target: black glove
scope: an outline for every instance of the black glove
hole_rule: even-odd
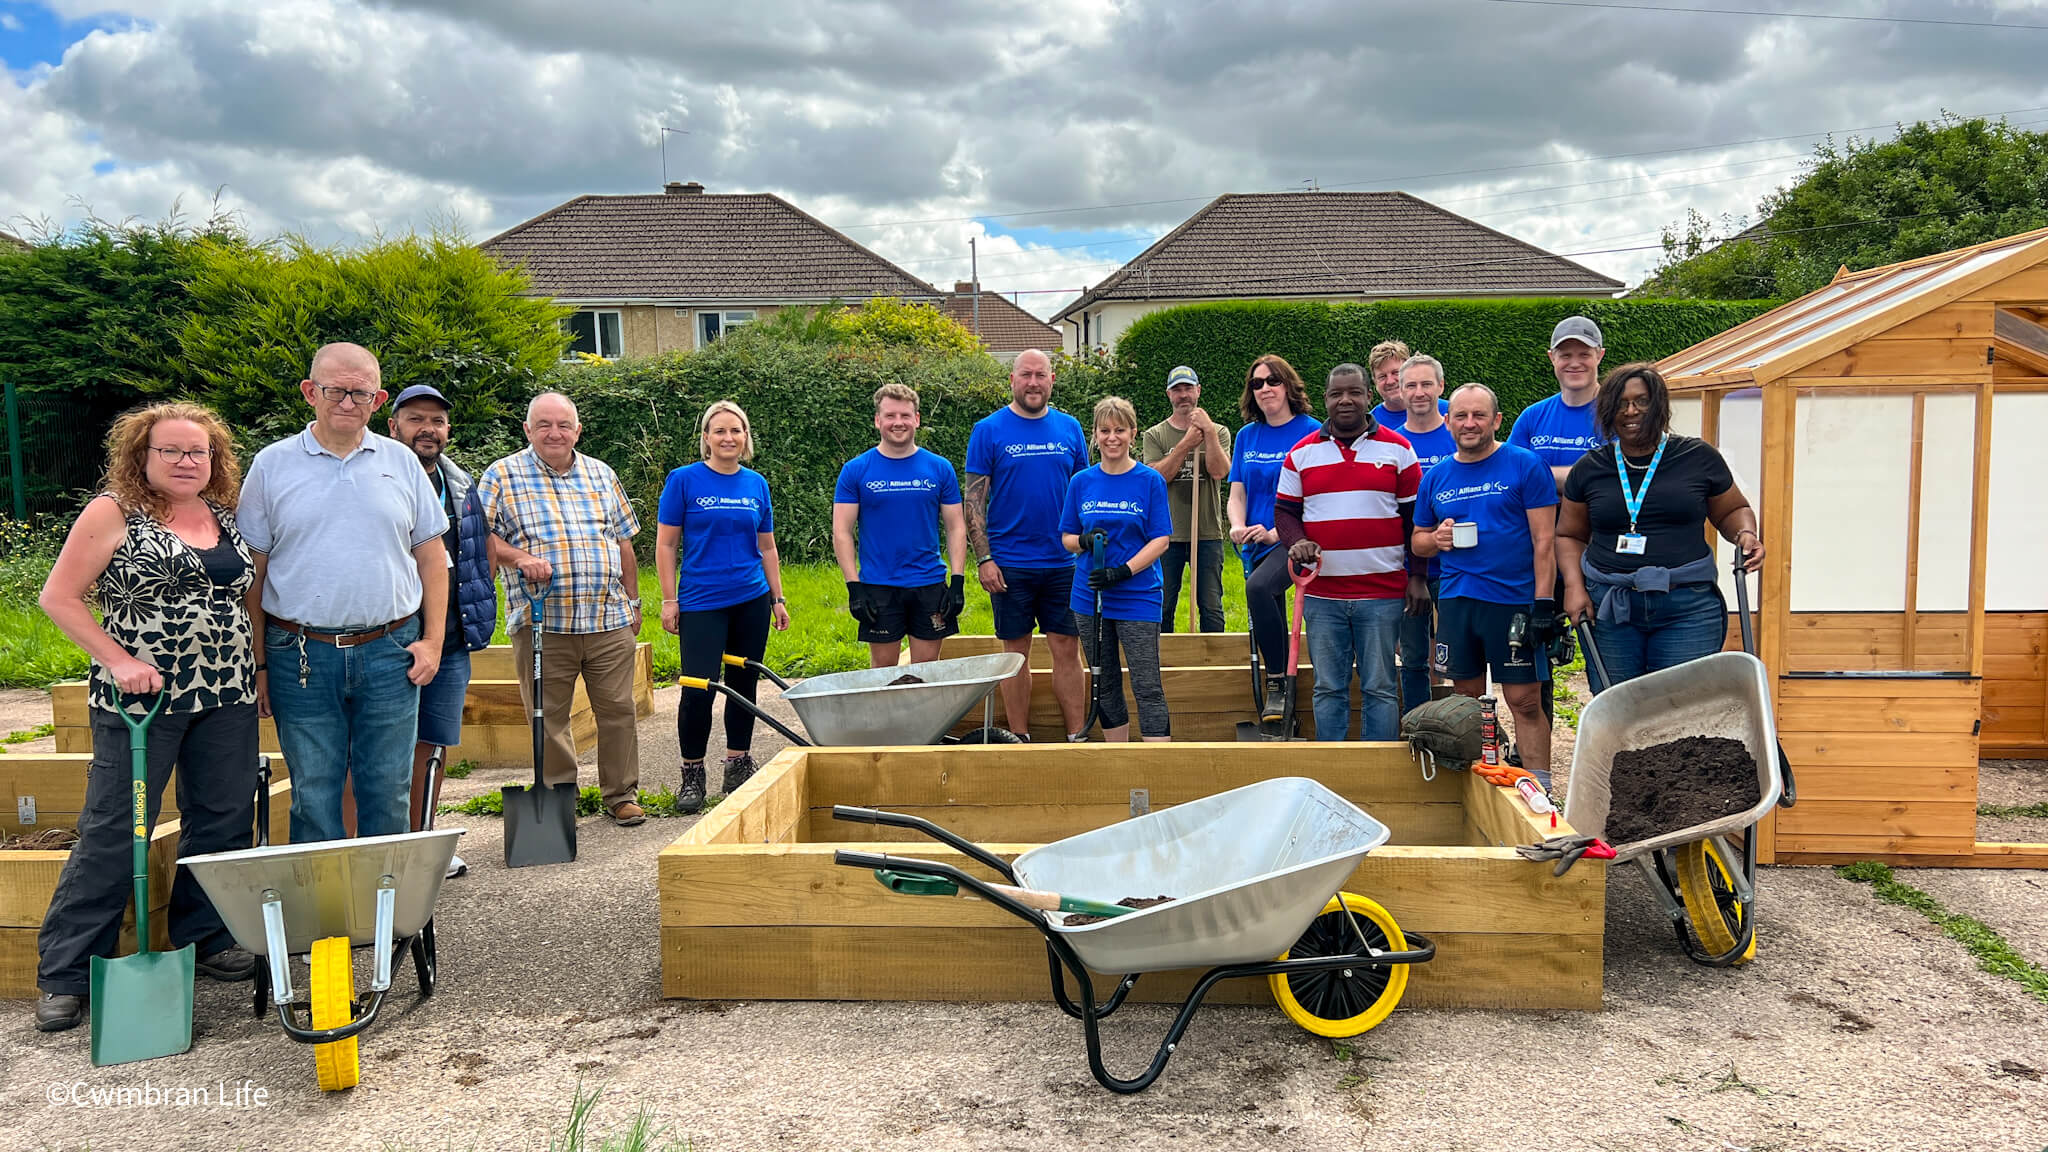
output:
[[[1529,611],[1529,619],[1526,636],[1528,644],[1534,649],[1548,649],[1558,634],[1560,626],[1560,615],[1555,598],[1538,598],[1533,601]]]
[[[872,627],[874,623],[874,609],[869,586],[863,582],[848,582],[848,611],[861,624]]]
[[[1091,554],[1099,547],[1106,545],[1107,539],[1107,532],[1100,528],[1087,528],[1080,537],[1083,554]]]
[[[964,574],[956,574],[951,577],[945,614],[950,625],[956,626],[965,606]]]
[[[1114,566],[1099,568],[1090,572],[1088,579],[1089,588],[1100,591],[1130,578],[1132,573],[1128,565],[1120,564]]]

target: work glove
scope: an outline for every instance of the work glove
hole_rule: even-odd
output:
[[[1410,710],[1401,720],[1400,736],[1419,752],[1427,752],[1441,765],[1461,770],[1480,759],[1482,752],[1481,707],[1476,699],[1461,695],[1453,695],[1423,703]]]
[[[1091,554],[1106,546],[1107,540],[1107,534],[1105,530],[1095,527],[1086,528],[1081,537],[1082,550],[1084,554]]]
[[[949,585],[945,615],[948,625],[956,627],[965,606],[964,574],[952,575]]]
[[[856,581],[848,583],[848,611],[859,623],[872,627],[874,623],[874,610],[868,584]]]
[[[1107,567],[1094,569],[1089,575],[1088,580],[1089,588],[1100,591],[1129,579],[1133,575],[1128,565],[1121,564]]]
[[[1552,871],[1554,876],[1561,877],[1582,857],[1590,856],[1596,859],[1614,859],[1616,854],[1613,848],[1597,837],[1581,836],[1551,837],[1535,845],[1518,845],[1515,850],[1519,856],[1532,861],[1554,860],[1559,861]]]
[[[1533,601],[1529,611],[1529,620],[1526,635],[1527,642],[1533,649],[1548,649],[1558,634],[1560,627],[1560,615],[1555,598],[1538,598]]]

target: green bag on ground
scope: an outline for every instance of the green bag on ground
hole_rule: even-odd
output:
[[[1418,751],[1430,753],[1440,765],[1462,770],[1482,756],[1482,709],[1477,699],[1454,694],[1418,706],[1407,713],[1401,720],[1400,736]]]

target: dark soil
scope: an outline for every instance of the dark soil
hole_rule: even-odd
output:
[[[1760,799],[1756,763],[1742,743],[1731,738],[1693,736],[1642,749],[1626,750],[1615,755],[1610,774],[1611,803],[1603,838],[1613,845],[1629,844],[1698,825],[1753,808]]]
[[[16,837],[10,837],[0,832],[0,851],[13,850],[68,850],[78,842],[78,836],[74,829],[53,827]]]
[[[913,674],[906,673],[889,682],[888,686],[892,686],[922,684],[926,682],[924,679]]]
[[[1115,902],[1119,905],[1136,910],[1148,908],[1171,901],[1173,897],[1164,895],[1149,898],[1137,897],[1128,897]],[[1065,917],[1064,924],[1071,927],[1083,926],[1112,918],[1086,913],[1070,913]]]

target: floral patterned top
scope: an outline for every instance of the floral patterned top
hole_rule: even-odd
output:
[[[245,595],[254,577],[250,553],[238,530],[232,511],[208,501],[221,529],[221,539],[242,561],[241,570],[226,584],[214,581],[199,551],[146,512],[126,510],[126,533],[96,585],[104,630],[120,647],[158,667],[170,694],[164,712],[187,713],[255,701],[253,640]],[[114,711],[120,698],[118,684],[96,660],[91,671],[93,706]],[[127,704],[132,715],[145,714],[154,700]]]

